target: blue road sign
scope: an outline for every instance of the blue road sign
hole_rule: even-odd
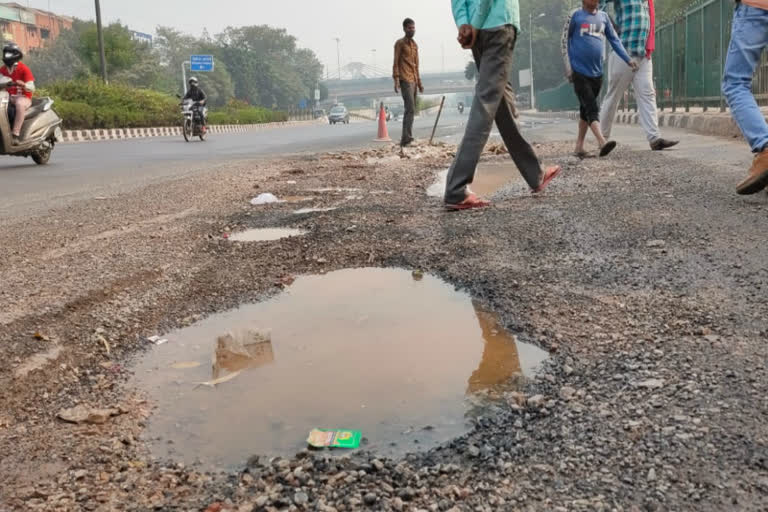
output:
[[[214,60],[212,55],[192,55],[190,58],[190,67],[191,71],[196,72],[210,72],[214,71]]]
[[[308,104],[306,99],[302,99],[299,103],[299,108],[302,109],[306,109]]]

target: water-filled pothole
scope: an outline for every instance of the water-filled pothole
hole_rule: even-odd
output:
[[[478,165],[474,180],[470,186],[472,191],[482,197],[490,197],[504,186],[509,184],[522,182],[522,178],[517,169],[512,161],[507,161],[503,162],[483,162]],[[444,196],[448,170],[438,173],[436,182],[431,185],[427,190],[427,196],[441,198]]]
[[[393,269],[355,269],[299,278],[288,290],[270,300],[242,307],[165,336],[170,341],[153,349],[135,369],[135,382],[159,405],[149,422],[148,432],[156,454],[223,467],[241,464],[251,455],[291,455],[304,448],[309,431],[314,428],[346,428],[362,430],[367,448],[392,457],[431,447],[466,432],[469,406],[477,402],[478,391],[515,389],[548,355],[538,347],[518,342],[499,325],[494,315],[478,310],[468,295],[429,275],[417,281],[408,271]]]
[[[257,229],[252,229],[231,234],[228,240],[242,242],[256,242],[273,241],[292,237],[305,235],[307,232],[299,229],[283,228],[261,228]]]

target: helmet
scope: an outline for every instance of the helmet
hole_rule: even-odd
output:
[[[6,42],[3,47],[3,57],[2,59],[5,65],[10,68],[11,67],[23,59],[23,53],[20,47],[16,43],[10,42]]]
[[[197,78],[195,77],[190,77],[188,81],[189,85],[192,86],[197,86],[198,84],[199,83]]]

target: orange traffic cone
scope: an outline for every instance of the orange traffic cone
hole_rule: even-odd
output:
[[[379,118],[378,133],[378,137],[374,140],[377,142],[392,142],[388,134],[387,122],[386,118],[386,114],[383,101],[380,106]]]

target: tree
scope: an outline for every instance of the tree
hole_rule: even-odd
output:
[[[477,75],[477,67],[475,62],[476,61],[472,60],[466,64],[464,75],[467,80],[474,81]]]
[[[141,43],[133,40],[130,30],[119,23],[114,23],[104,28],[104,43],[108,74],[115,74],[130,68],[139,62],[140,58]],[[89,67],[92,73],[100,73],[100,63],[97,27],[95,23],[79,21],[73,26],[80,39],[77,49],[81,58]]]
[[[78,45],[77,35],[72,30],[62,31],[58,38],[47,48],[30,52],[25,61],[34,72],[36,83],[40,86],[46,86],[58,81],[85,77],[91,74],[88,66],[84,63],[75,49]]]

